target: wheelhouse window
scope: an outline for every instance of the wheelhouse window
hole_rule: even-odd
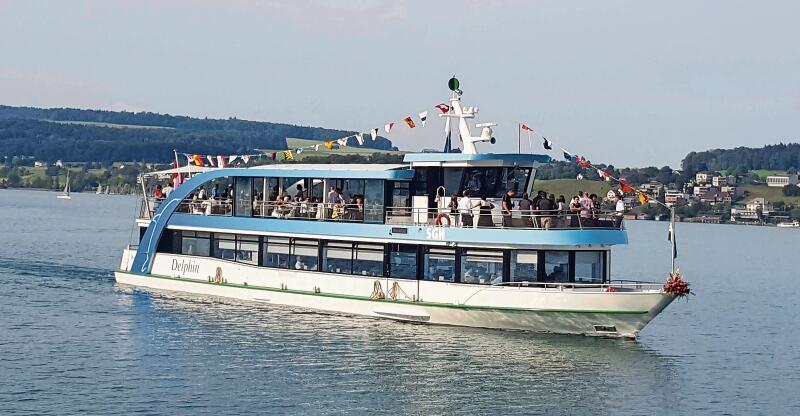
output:
[[[511,282],[534,282],[538,280],[538,262],[539,256],[536,251],[526,251],[521,250],[517,251],[512,251],[511,258]]]
[[[235,180],[235,216],[252,216],[253,212],[253,182],[251,177],[237,177]]]
[[[290,242],[289,238],[275,237],[265,237],[263,249],[263,265],[267,267],[282,268],[288,268]]]
[[[350,243],[326,242],[323,249],[323,270],[327,272],[335,273],[350,274],[352,270],[352,244]]]
[[[531,174],[531,168],[511,167],[505,167],[503,170],[499,187],[495,192],[495,197],[500,197],[505,193],[507,189],[513,189],[519,197],[528,189],[527,185]]]
[[[394,278],[409,279],[417,279],[417,247],[413,245],[397,244],[390,244],[390,277]]]
[[[384,203],[384,180],[376,179],[365,180],[364,209],[364,221],[370,223],[383,223]]]
[[[259,239],[257,236],[237,235],[236,240],[236,254],[235,252],[236,261],[239,262],[254,265],[258,265]]]
[[[295,239],[294,238],[291,250],[290,267],[296,270],[301,270],[318,271],[318,257],[319,243],[317,240]]]
[[[210,241],[210,233],[206,232],[182,231],[181,246],[181,254],[199,256],[210,256],[210,250],[211,246]]]
[[[427,248],[424,257],[423,262],[424,272],[423,276],[425,280],[444,281],[453,282],[455,277],[456,263],[456,254],[454,249]]]
[[[236,238],[234,234],[221,234],[215,233],[213,241],[213,257],[221,259],[235,261],[236,242]]]
[[[575,251],[575,282],[592,283],[603,283],[605,271],[604,258],[604,252],[600,251]]]
[[[503,282],[503,251],[466,250],[461,257],[461,283],[484,284],[495,284]]]
[[[551,282],[569,282],[570,270],[569,255],[569,251],[546,251],[544,254],[544,281]]]
[[[384,245],[356,243],[353,258],[353,269],[352,273],[356,275],[369,276],[384,276]]]

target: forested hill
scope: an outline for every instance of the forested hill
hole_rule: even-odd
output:
[[[706,151],[689,153],[682,162],[682,168],[685,174],[692,175],[697,172],[704,171],[717,171],[726,170],[730,174],[743,173],[750,170],[759,170],[759,169],[784,171],[800,169],[800,144],[796,143],[769,145],[759,148],[740,147],[732,149],[717,149]]]
[[[286,149],[286,137],[320,140],[334,140],[355,132],[314,127],[234,119],[203,119],[146,112],[137,113],[59,108],[44,109],[40,108],[0,106],[0,160],[6,156],[31,156],[50,163],[56,160],[108,162],[119,161],[139,161],[166,162],[172,159],[172,150],[204,154],[238,154],[251,152],[255,149]],[[363,146],[383,150],[392,150],[392,142],[380,136],[376,141],[366,140]]]

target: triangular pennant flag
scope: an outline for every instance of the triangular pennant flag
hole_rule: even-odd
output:
[[[333,148],[334,141],[326,141],[323,143],[326,148],[330,150]]]
[[[520,129],[524,131],[534,132],[534,129],[531,128],[525,124],[520,124]]]
[[[677,258],[677,248],[675,231],[675,227],[673,222],[671,220],[669,227],[668,235],[668,239],[672,244],[672,250],[673,258]]]
[[[284,160],[289,161],[293,160],[292,150],[286,150],[282,153],[284,153]]]
[[[403,119],[409,127],[410,128],[415,128],[415,124],[413,120],[409,115],[408,117],[407,117]]]
[[[230,155],[228,159],[228,165],[232,165],[235,160],[240,156],[237,155]]]
[[[192,160],[196,166],[203,166],[203,160],[201,156],[197,154],[195,154],[192,156]]]
[[[241,157],[244,164],[246,164],[248,163],[250,159],[250,155],[242,155]]]
[[[609,175],[607,173],[600,169],[597,169],[597,173],[599,177],[604,178],[605,178]]]
[[[573,160],[573,156],[570,153],[563,149],[561,149],[563,153],[563,156],[566,161],[571,161]]]
[[[443,103],[441,103],[434,106],[438,109],[443,113],[445,113],[449,112],[450,108],[447,104]]]
[[[223,168],[227,166],[226,161],[226,157],[222,155],[218,156],[217,157],[217,163],[218,167]]]
[[[619,182],[620,186],[620,189],[625,193],[634,193],[636,192],[635,189],[630,186],[624,181],[620,180]]]
[[[186,154],[183,155],[187,158],[187,165],[191,165],[193,162],[193,160],[192,155]]]
[[[590,161],[589,161],[584,158],[582,156],[579,162],[582,167],[586,168],[590,167]]]
[[[317,144],[315,146],[314,144],[314,149],[315,151],[319,151],[320,146],[321,145]]]
[[[648,195],[644,194],[643,192],[639,192],[638,195],[639,200],[642,205],[644,205],[648,203],[649,202],[649,198]]]
[[[357,133],[355,137],[359,144],[359,145],[363,145],[364,143],[363,133]]]
[[[214,167],[216,164],[215,157],[208,154],[207,159],[209,162],[210,166]]]
[[[552,150],[552,142],[545,138],[545,137],[541,137],[543,138],[543,145],[544,149],[548,150]]]
[[[396,124],[393,122],[385,125],[384,130],[385,128],[386,133],[389,133],[394,126]]]
[[[297,148],[295,152],[297,153],[295,154],[301,154],[303,152],[303,148]]]
[[[379,129],[377,128],[375,128],[371,130],[370,133],[372,140],[374,141],[376,140]]]
[[[347,146],[347,142],[349,137],[345,137],[337,140],[337,142],[341,147],[345,147]]]
[[[420,120],[423,127],[425,126],[428,113],[426,110],[425,112],[423,112],[419,113]]]

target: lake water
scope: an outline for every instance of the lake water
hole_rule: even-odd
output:
[[[71,201],[58,200],[51,192],[0,190],[0,414],[377,414],[679,414],[800,414],[800,334],[798,250],[800,231],[791,229],[693,224],[679,224],[679,263],[697,296],[675,302],[634,341],[416,325],[269,307],[215,303],[205,299],[172,298],[117,288],[113,276],[123,246],[135,235],[132,219],[138,207],[133,197],[75,194]],[[666,223],[629,222],[630,246],[615,249],[612,265],[614,277],[663,281],[670,266]]]

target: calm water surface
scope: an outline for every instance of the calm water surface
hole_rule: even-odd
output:
[[[133,197],[77,194],[68,202],[49,192],[0,190],[0,414],[383,414],[737,414],[800,414],[800,315],[797,308],[800,231],[788,229],[679,224],[679,264],[698,296],[674,303],[643,332],[638,342],[418,325],[332,315],[282,308],[220,303],[208,298],[176,298],[117,288],[113,276],[122,248],[135,232],[131,221],[138,205]],[[663,281],[670,264],[665,223],[635,222],[629,224],[631,246],[616,248],[612,265],[614,277]]]

